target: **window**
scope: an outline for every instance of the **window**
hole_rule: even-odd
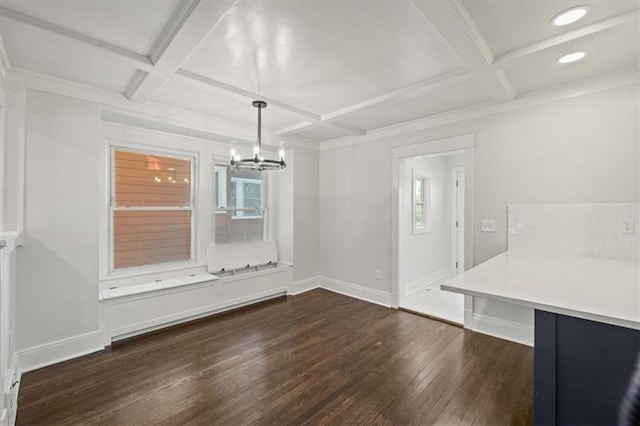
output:
[[[193,162],[191,158],[152,153],[130,151],[114,147],[112,151],[111,219],[112,240],[111,251],[111,270],[175,262],[188,261],[192,259],[193,223],[194,208],[192,196],[193,192]]]
[[[413,229],[414,233],[426,232],[430,231],[430,179],[423,177],[414,175],[413,182],[413,207],[412,211],[413,223]]]
[[[230,242],[257,240],[263,240],[265,223],[264,218],[265,212],[263,176],[260,171],[246,170],[233,171],[229,166],[215,165],[214,170],[215,205],[214,224],[214,240],[215,244]]]

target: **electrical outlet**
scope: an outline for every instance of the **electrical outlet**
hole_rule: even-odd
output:
[[[376,280],[381,280],[382,278],[382,274],[381,270],[376,270]]]
[[[634,229],[634,221],[632,220],[624,220],[620,222],[620,232],[626,234],[634,234],[635,230]]]
[[[481,223],[481,230],[482,232],[486,232],[495,233],[496,226],[495,221],[495,220],[482,220]]]

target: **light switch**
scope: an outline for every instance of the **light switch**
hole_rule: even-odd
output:
[[[482,220],[481,223],[481,231],[484,232],[489,232],[494,233],[495,231],[495,220]]]

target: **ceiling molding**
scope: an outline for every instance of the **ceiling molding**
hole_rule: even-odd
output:
[[[461,67],[406,86],[401,88],[370,99],[340,109],[321,116],[322,121],[329,122],[342,118],[350,114],[370,107],[382,103],[397,99],[409,95],[416,94],[425,89],[455,82],[461,80],[461,78],[469,76],[467,70]]]
[[[13,21],[32,26],[53,33],[99,48],[116,56],[126,61],[135,67],[146,71],[151,70],[153,66],[150,58],[146,56],[115,45],[88,36],[56,25],[15,11],[4,7],[0,6],[0,15]]]
[[[255,140],[255,127],[237,124],[205,115],[153,103],[141,104],[127,100],[122,94],[81,84],[13,67],[7,73],[7,78],[9,85],[26,87],[32,89],[78,99],[102,105],[104,111],[108,111],[126,114],[133,117],[164,122],[171,125],[187,127],[191,129],[212,133],[225,135],[230,139],[236,139]],[[278,144],[284,140],[285,144],[291,146],[298,146],[311,149],[318,148],[317,143],[302,138],[290,137],[284,138],[272,132],[263,130],[264,144]]]
[[[278,135],[284,135],[298,131],[303,130],[312,126],[315,123],[308,121],[304,121],[287,127],[276,131],[275,134]]]
[[[156,64],[160,58],[168,48],[170,44],[193,11],[197,5],[199,0],[183,0],[182,4],[177,9],[166,24],[160,34],[154,42],[150,50],[150,54],[149,55],[153,64]]]
[[[566,43],[570,41],[585,37],[632,21],[640,16],[640,10],[634,10],[580,28],[519,48],[507,52],[496,57],[493,62],[494,68],[498,69],[503,68],[508,63],[516,59],[539,52],[546,49]]]
[[[143,103],[148,101],[166,82],[170,77],[187,59],[217,26],[230,10],[236,5],[239,0],[222,0],[218,1],[190,0],[174,16],[172,22],[165,27],[165,32],[158,37],[159,42],[154,43],[153,56],[154,67],[137,86],[129,84],[130,92],[127,96],[130,100]]]
[[[322,125],[326,125],[334,127],[350,135],[363,135],[367,133],[363,130],[338,123],[324,123],[321,116],[264,96],[233,86],[220,82],[184,69],[178,69],[174,74],[190,80],[198,82],[214,89],[218,93],[224,96],[234,98],[243,101],[260,99],[265,101],[270,105],[304,117],[306,120],[283,129],[278,130],[275,134],[283,136],[312,127]]]
[[[453,50],[461,59],[468,69],[472,77],[497,101],[503,102],[512,100],[516,97],[516,93],[504,75],[492,68],[493,56],[484,39],[467,12],[460,0],[434,1],[423,2],[412,0],[413,5],[419,10],[422,15],[438,32]]]
[[[216,92],[228,97],[230,96],[243,101],[249,100],[250,101],[260,99],[265,101],[271,106],[275,106],[279,108],[302,116],[316,121],[320,121],[320,116],[312,113],[272,99],[245,90],[240,88],[229,85],[189,71],[184,69],[178,69],[174,74],[203,84],[216,89]]]
[[[366,143],[377,140],[396,137],[414,132],[423,131],[440,126],[455,124],[478,119],[492,115],[505,113],[529,107],[536,106],[622,87],[631,86],[640,87],[638,79],[638,70],[634,67],[630,67],[607,75],[549,88],[526,93],[511,101],[500,103],[493,101],[479,104],[430,116],[369,131],[365,137],[352,137],[335,139],[320,144],[320,151],[330,150],[361,143]]]

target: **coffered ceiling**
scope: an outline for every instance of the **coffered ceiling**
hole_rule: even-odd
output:
[[[376,129],[471,106],[509,101],[529,92],[598,77],[622,70],[638,70],[638,1],[436,0],[373,0],[369,1],[329,0],[129,0],[28,0],[0,0],[0,31],[12,67],[67,80],[119,94],[136,103],[159,104],[249,126],[255,125],[255,113],[250,100],[261,98],[270,103],[263,116],[264,128],[284,139],[290,136],[320,142],[364,134]],[[559,12],[580,5],[589,7],[584,19],[565,26],[555,26],[551,21]],[[564,65],[557,62],[558,57],[577,51],[587,52],[584,60]]]

